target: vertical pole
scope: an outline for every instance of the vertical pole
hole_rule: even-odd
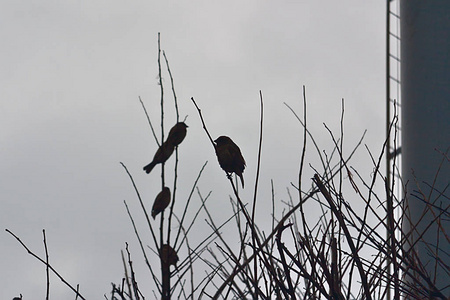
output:
[[[386,140],[386,186],[391,187],[391,171],[390,167],[391,161],[391,139],[389,135],[391,118],[390,113],[390,105],[391,107],[390,98],[390,1],[392,0],[387,0],[386,3],[386,68]],[[390,228],[389,224],[391,224],[390,216],[392,216],[391,211],[393,209],[391,193],[387,192],[387,215],[386,238],[386,242],[388,242],[390,238]],[[391,280],[390,276],[391,272],[391,261],[389,256],[386,261],[386,266],[387,278],[386,287],[387,291],[386,295],[386,299],[391,299]]]

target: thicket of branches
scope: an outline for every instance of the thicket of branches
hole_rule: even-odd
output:
[[[106,299],[142,299],[151,297],[165,299],[377,299],[408,297],[408,299],[447,298],[435,285],[435,277],[427,271],[414,249],[416,244],[420,243],[424,232],[417,232],[415,224],[410,224],[411,232],[402,232],[402,224],[408,221],[408,195],[397,196],[394,192],[394,184],[387,181],[381,165],[386,155],[391,155],[385,143],[377,155],[361,147],[364,143],[364,134],[348,156],[343,153],[343,129],[337,135],[324,125],[334,148],[328,153],[319,148],[313,136],[308,129],[306,92],[303,86],[303,114],[299,115],[287,106],[303,128],[303,148],[299,151],[300,163],[297,183],[290,186],[289,201],[284,203],[283,214],[277,218],[275,211],[277,200],[272,186],[271,232],[264,233],[255,219],[255,209],[258,203],[260,157],[263,137],[263,96],[260,92],[260,131],[258,164],[253,197],[249,199],[242,199],[233,177],[228,177],[232,193],[229,200],[234,213],[225,223],[217,224],[208,206],[209,193],[203,194],[197,184],[206,164],[200,166],[187,200],[177,201],[178,159],[178,146],[173,154],[175,162],[173,171],[161,167],[161,187],[169,186],[172,191],[170,205],[156,217],[160,222],[151,222],[149,215],[148,199],[143,199],[128,168],[122,164],[136,192],[148,228],[138,228],[126,202],[124,203],[150,275],[137,278],[133,265],[138,254],[133,252],[133,260],[127,244],[123,255],[124,276],[118,284],[114,284]],[[164,127],[164,106],[167,102],[162,81],[162,55],[170,78],[177,123],[180,119],[173,79],[165,53],[160,50],[158,37],[158,50],[159,82],[161,89],[161,137],[157,137],[153,123],[148,119],[158,146],[162,144],[167,131]],[[368,180],[349,164],[356,151],[368,151],[374,173]],[[210,233],[202,242],[192,245],[188,238],[195,234],[191,230],[195,222],[205,222],[197,218],[201,212],[206,215]],[[421,197],[426,205],[425,214],[432,213],[438,225],[449,216],[448,207],[435,206],[435,200],[422,193]],[[47,267],[47,275],[52,271],[75,292],[76,298],[84,299],[82,295],[59,275],[48,262],[31,252],[20,239],[15,236],[26,249]],[[229,241],[222,236],[223,226],[235,226],[239,234],[236,241]],[[320,167],[308,166],[305,161],[307,151],[315,152],[320,159]],[[315,173],[310,185],[304,187],[304,170],[308,167],[313,168]],[[148,284],[153,281],[154,295],[143,295],[139,286]],[[200,108],[192,97],[192,104],[197,108],[205,133],[209,135]],[[312,222],[307,215],[312,210],[320,213],[320,217]],[[374,187],[378,182],[386,186],[382,194],[376,193]],[[354,200],[365,204],[362,210],[355,210],[351,204]],[[437,261],[439,248],[429,247],[430,255]],[[391,123],[391,134],[395,140],[397,117]],[[174,181],[168,184],[165,178],[166,172],[173,172]],[[193,201],[201,201],[198,211],[191,212]],[[182,215],[175,215],[174,206],[184,206]],[[150,231],[151,241],[141,239],[145,230]],[[396,171],[397,159],[392,159],[392,169]],[[447,236],[443,226],[439,226],[440,234]],[[413,232],[418,235],[419,239],[410,239]],[[404,185],[399,178],[395,184]],[[47,279],[47,298],[50,280]],[[187,214],[195,216],[188,221]],[[341,125],[344,116],[342,109]],[[443,265],[448,271],[450,266]]]

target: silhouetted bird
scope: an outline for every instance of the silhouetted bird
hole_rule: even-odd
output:
[[[187,131],[188,126],[183,122],[179,122],[173,126],[169,132],[169,134],[167,138],[166,143],[168,143],[175,147],[179,145],[184,139],[186,137]]]
[[[171,144],[167,143],[163,143],[158,149],[153,158],[153,160],[150,164],[146,165],[143,169],[144,169],[146,173],[150,173],[152,170],[156,165],[157,164],[165,162],[170,157],[174,150],[174,146]]]
[[[216,143],[215,147],[215,151],[218,159],[219,164],[223,170],[229,173],[234,173],[240,177],[242,184],[242,188],[244,185],[243,173],[246,164],[244,159],[239,148],[229,137],[225,136],[221,136],[214,141]]]
[[[155,219],[156,215],[165,210],[168,206],[170,202],[171,194],[170,190],[168,187],[164,187],[162,191],[157,195],[154,201],[151,214],[154,219]]]
[[[172,265],[176,266],[176,262],[177,263],[179,259],[177,254],[175,250],[169,245],[167,244],[163,244],[160,250],[160,257],[163,262],[168,264],[169,266]]]

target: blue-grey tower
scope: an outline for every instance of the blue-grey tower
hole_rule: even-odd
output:
[[[450,297],[450,245],[449,241],[450,233],[450,117],[450,0],[425,1],[421,0],[400,0],[401,22],[401,84],[402,176],[406,189],[407,212],[403,224],[403,234],[411,232],[408,248],[414,250],[433,283],[446,297]],[[427,285],[426,281],[420,283]]]

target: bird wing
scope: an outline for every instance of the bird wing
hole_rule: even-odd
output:
[[[233,160],[233,154],[232,150],[229,145],[225,144],[226,145],[217,146],[216,149],[216,154],[218,158],[219,164],[223,170],[224,169],[227,172],[233,172],[233,166],[232,168]]]

